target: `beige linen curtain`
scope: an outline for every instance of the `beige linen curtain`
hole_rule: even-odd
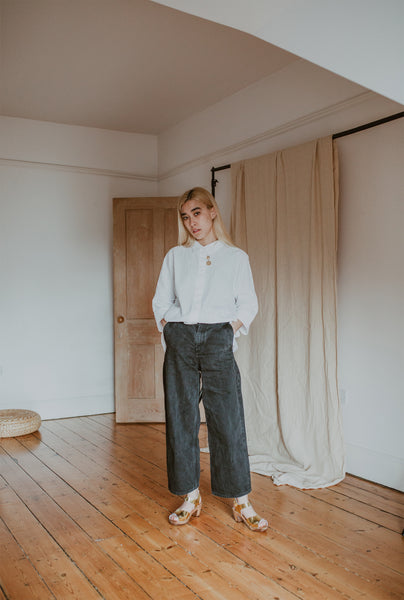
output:
[[[300,488],[318,488],[332,485],[344,478],[344,452],[337,386],[336,323],[337,173],[337,160],[332,138],[328,137],[264,156],[232,164],[233,205],[231,231],[236,244],[248,252],[259,302],[259,311],[247,337],[242,336],[236,356],[242,377],[250,460],[252,471],[272,476],[276,485],[287,484]]]

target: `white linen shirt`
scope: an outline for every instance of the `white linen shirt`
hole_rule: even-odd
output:
[[[243,324],[235,335],[246,334],[258,310],[258,305],[248,255],[240,249],[217,240],[205,246],[195,241],[191,247],[177,246],[171,249],[165,257],[159,277],[153,302],[153,309],[158,329],[162,331],[161,319],[165,319],[168,322],[183,322],[187,324],[231,322],[239,319]]]

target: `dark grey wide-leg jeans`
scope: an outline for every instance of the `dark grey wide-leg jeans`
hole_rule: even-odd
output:
[[[210,454],[211,486],[213,494],[227,498],[241,496],[251,492],[250,473],[239,371],[233,353],[233,330],[230,323],[186,325],[180,322],[168,322],[163,329],[166,347],[163,372],[165,399],[168,485],[171,492],[178,495],[184,495],[199,487],[200,468],[198,435],[200,424],[199,404],[200,396],[200,382],[202,385],[202,397],[206,416]]]

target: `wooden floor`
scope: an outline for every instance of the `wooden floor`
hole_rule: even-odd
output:
[[[194,599],[269,600],[400,599],[404,599],[404,540],[401,535],[404,524],[404,494],[351,476],[333,488],[301,491],[290,487],[275,487],[270,478],[253,474],[253,499],[256,510],[270,520],[270,529],[264,534],[253,533],[232,519],[229,501],[216,498],[209,493],[209,455],[201,454],[201,487],[204,505],[201,517],[185,527],[171,527],[167,521],[168,513],[178,507],[178,499],[166,491],[164,427],[160,425],[115,425],[114,414],[43,422],[39,433],[0,441],[0,599],[17,600],[77,599],[81,600]]]

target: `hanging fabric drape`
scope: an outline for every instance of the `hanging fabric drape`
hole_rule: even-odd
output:
[[[251,467],[252,471],[271,476],[277,485],[288,484],[300,488],[318,488],[332,485],[344,478],[344,449],[337,387],[336,280],[337,220],[338,213],[337,158],[332,138],[328,137],[257,158],[246,160],[232,165],[233,204],[231,231],[236,244],[249,253],[260,309],[247,337],[242,339],[236,356],[242,375],[247,430]]]

